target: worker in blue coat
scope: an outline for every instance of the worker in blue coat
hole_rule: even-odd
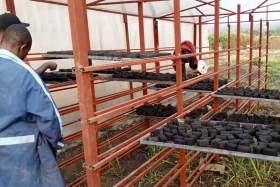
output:
[[[47,88],[37,73],[22,61],[28,53],[32,44],[32,39],[28,30],[23,25],[12,25],[5,31],[1,42],[0,53],[0,119],[0,187],[63,187],[65,186],[52,150],[60,150],[64,145],[64,141],[62,135],[62,122],[57,108]]]

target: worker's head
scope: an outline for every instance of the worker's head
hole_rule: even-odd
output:
[[[27,27],[30,25],[26,23],[22,23],[16,15],[11,13],[5,13],[0,15],[0,35],[2,35],[6,29],[10,26],[14,24],[20,24],[26,27]]]
[[[27,28],[21,25],[17,24],[16,24],[7,28],[4,33],[3,36],[1,43],[1,49],[5,49],[9,51],[23,60],[27,55],[31,48],[32,44],[32,38],[30,33],[27,29]]]

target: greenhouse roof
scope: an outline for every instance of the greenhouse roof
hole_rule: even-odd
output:
[[[169,20],[173,20],[173,0],[118,0],[120,1],[112,0],[86,0],[88,8],[94,10],[110,12],[115,13],[120,13],[129,15],[133,15],[137,16],[138,12],[138,2],[143,2],[143,12],[145,17],[154,18],[164,19]],[[232,1],[228,0],[220,0],[220,18],[226,17],[223,21],[228,21],[228,15],[231,15],[229,21],[236,21],[236,18],[234,18],[237,12],[237,5],[240,4],[242,16],[241,17],[241,21],[248,21],[249,17],[248,14],[251,13],[258,19],[271,20],[277,19],[277,10],[280,11],[280,0],[236,0]],[[202,22],[210,22],[214,20],[214,9],[215,7],[214,0],[180,0],[181,17],[181,21],[185,22],[198,23],[199,21],[199,17],[201,17]],[[32,1],[46,2],[50,3],[55,4],[67,5],[67,0],[34,0]],[[269,14],[266,14],[266,11],[269,11]]]

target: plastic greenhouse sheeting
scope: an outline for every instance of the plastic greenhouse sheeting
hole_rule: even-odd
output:
[[[181,13],[181,16],[196,16],[194,17],[185,17],[181,18],[182,21],[198,23],[199,16],[202,16],[202,22],[203,21],[213,20],[215,16],[203,16],[204,15],[214,14],[214,0],[181,0],[180,3],[181,10],[191,8],[193,8],[188,10]],[[237,12],[237,5],[240,4],[241,6],[241,12],[254,9],[260,5],[263,7],[273,3],[280,2],[279,0],[269,0],[265,2],[265,0],[236,0],[232,1],[228,0],[220,0],[220,14],[235,13]],[[144,15],[147,16],[156,18],[161,17],[168,14],[172,14],[167,18],[172,20],[173,6],[173,0],[165,0],[167,1],[160,0],[162,1],[148,2],[143,4]],[[115,2],[121,2],[114,0],[104,0],[93,6],[88,6],[96,9],[106,10],[124,13],[137,15],[138,12],[137,3],[112,4],[110,6],[106,3]],[[243,20],[248,20],[248,15],[242,15],[241,18]],[[67,3],[67,0],[51,0],[58,2]],[[94,2],[96,0],[87,0],[87,4]],[[199,5],[198,9],[191,7],[195,7]],[[107,5],[101,5],[105,2]],[[224,15],[219,16],[224,18]],[[120,0],[123,1],[128,1],[126,0]]]

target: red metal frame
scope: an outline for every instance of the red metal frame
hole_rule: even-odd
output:
[[[256,84],[261,88],[267,86],[268,50],[269,23],[267,22],[267,31],[266,52],[265,56],[261,54],[262,45],[261,41],[262,33],[260,35],[260,42],[258,46],[253,46],[252,40],[253,18],[250,19],[251,27],[250,55],[248,60],[240,63],[240,51],[248,48],[240,48],[240,14],[250,14],[249,11],[240,12],[240,4],[237,13],[220,7],[219,0],[208,2],[197,0],[201,5],[180,10],[180,0],[173,0],[174,12],[155,18],[143,15],[143,2],[150,2],[153,0],[143,1],[127,1],[103,3],[102,0],[98,0],[88,4],[84,1],[68,0],[68,4],[41,0],[34,0],[32,1],[45,2],[59,5],[68,6],[74,55],[75,66],[77,70],[77,82],[65,83],[49,87],[52,92],[78,87],[79,103],[58,109],[62,115],[80,110],[81,114],[81,118],[63,125],[67,126],[81,120],[82,127],[82,131],[70,135],[65,137],[66,143],[83,136],[84,152],[61,164],[60,168],[67,167],[85,157],[85,166],[87,175],[81,177],[67,186],[77,186],[87,182],[89,187],[97,186],[101,186],[100,179],[100,172],[108,168],[108,163],[124,156],[140,146],[139,138],[154,129],[162,125],[174,117],[183,118],[186,114],[195,109],[205,105],[214,100],[214,112],[221,111],[230,105],[234,100],[229,100],[219,105],[217,98],[213,99],[210,95],[198,95],[185,101],[183,99],[183,95],[182,88],[200,81],[206,78],[214,77],[214,89],[218,90],[218,80],[220,75],[227,73],[230,79],[230,70],[236,68],[236,80],[229,85],[239,85],[240,81],[248,78],[250,87]],[[148,50],[157,52],[161,51],[174,50],[174,47],[163,48],[159,48],[158,21],[162,20],[173,21],[166,18],[173,14],[174,19],[175,47],[175,54],[170,56],[141,60],[122,62],[117,62],[113,64],[99,65],[92,66],[87,56],[87,50],[90,49],[87,16],[86,9],[124,15],[123,16],[126,38],[127,51],[136,50],[130,48],[127,16],[138,16],[139,30],[140,51]],[[98,98],[95,97],[94,86],[97,84],[102,84],[109,81],[95,81],[99,78],[92,78],[91,74],[93,70],[105,69],[115,67],[141,65],[141,71],[145,71],[150,70],[158,72],[161,70],[170,69],[170,65],[164,66],[160,65],[160,61],[173,60],[176,62],[177,70],[176,76],[177,80],[176,85],[147,95],[147,83],[140,87],[133,88],[131,82],[129,90],[116,93]],[[165,99],[175,95],[176,93],[178,104],[178,112],[151,127],[148,126],[152,120],[147,120],[132,127],[109,139],[109,142],[113,142],[145,126],[141,132],[127,140],[104,152],[100,153],[100,149],[108,146],[108,142],[103,142],[99,143],[97,136],[98,130],[126,118],[124,113],[133,111],[135,107],[137,107],[147,102],[152,103],[157,103]],[[189,17],[198,16],[199,20],[198,26],[199,38],[199,53],[183,55],[180,54],[181,34],[180,23],[187,23],[179,19],[187,16],[180,16],[180,12],[191,9],[197,9],[202,15],[194,15]],[[180,161],[154,186],[166,186],[172,182],[176,177],[180,175],[180,182],[181,186],[192,186],[204,170],[198,171],[202,163],[186,178],[186,168],[193,160],[197,158],[200,152],[191,151],[185,156],[185,150],[179,150]],[[201,60],[203,55],[214,54],[214,72],[193,79],[185,82],[182,81],[181,58],[193,56],[198,56]],[[236,49],[231,49],[230,44],[230,37],[228,37],[228,45],[226,50],[219,50],[219,33],[220,15],[226,15],[227,17],[238,14],[237,28],[237,45]],[[115,185],[116,186],[132,186],[143,177],[152,169],[176,150],[167,148],[149,160],[129,175]],[[215,16],[214,48],[214,52],[202,52],[202,39],[202,24],[210,22],[202,22],[202,16]],[[138,14],[125,14],[120,12],[87,7],[89,6],[121,4],[124,3],[137,3],[138,7]],[[154,48],[150,49],[145,49],[144,18],[153,18]],[[102,110],[96,111],[96,105],[115,99],[122,97],[130,94],[130,101],[125,102]],[[258,104],[255,102],[244,101],[241,103],[236,102],[236,110],[240,111],[248,105],[247,113],[251,113],[254,108]],[[223,51],[228,57],[228,67],[223,69],[219,69],[219,59]],[[215,10],[214,14],[205,14],[197,8],[205,5],[215,6]],[[249,63],[249,73],[240,76],[240,67]],[[220,156],[216,154],[210,154],[210,159],[206,161],[205,167],[213,160],[218,162]],[[230,64],[231,51],[236,51],[237,58],[235,66]],[[260,74],[261,59],[266,56],[265,73]],[[194,26],[194,35],[193,42],[196,47],[197,44],[196,37],[197,27],[197,23],[192,23]],[[255,47],[259,48],[259,57],[252,58],[252,51]],[[259,60],[259,65],[257,69],[252,70],[252,60]],[[133,99],[133,94],[143,90],[143,97]],[[260,13],[264,11],[255,11],[263,6],[265,2],[250,11],[256,13]],[[146,68],[146,63],[155,63],[155,68]],[[258,78],[252,81],[252,74],[258,71]],[[193,102],[183,109],[183,103],[187,103],[191,101]],[[229,12],[228,14],[220,14],[220,10],[225,10]],[[230,36],[230,23],[228,19],[228,36]],[[100,123],[100,120],[108,117],[108,119]],[[44,60],[36,57],[31,60]],[[267,9],[266,13],[276,11],[268,11]],[[265,79],[264,83],[261,79]],[[271,5],[265,5],[267,7]]]

